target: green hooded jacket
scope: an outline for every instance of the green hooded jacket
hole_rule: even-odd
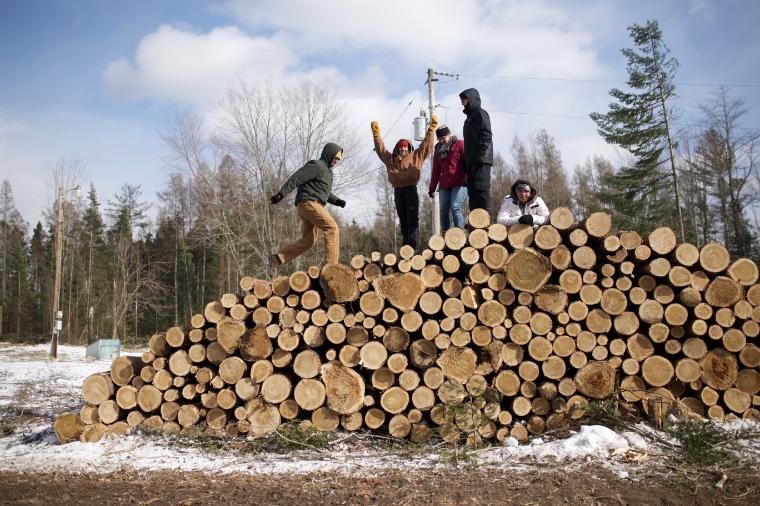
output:
[[[326,143],[318,160],[311,160],[291,175],[281,188],[280,193],[284,196],[290,193],[293,189],[297,188],[295,204],[305,201],[317,201],[324,205],[329,202],[334,205],[338,199],[332,192],[333,174],[330,164],[338,153],[343,149],[335,143]]]

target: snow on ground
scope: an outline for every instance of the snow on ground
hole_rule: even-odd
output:
[[[163,439],[136,434],[125,437],[107,439],[96,443],[70,443],[62,446],[58,443],[51,426],[53,417],[63,411],[77,411],[82,404],[80,389],[83,380],[91,374],[109,370],[111,361],[86,360],[84,347],[60,346],[58,360],[52,363],[47,359],[48,349],[47,345],[23,346],[0,343],[0,417],[22,409],[37,416],[10,436],[0,438],[0,471],[44,471],[100,473],[128,470],[138,471],[151,469],[197,471],[212,473],[305,473],[330,471],[350,473],[370,473],[386,469],[429,469],[453,465],[445,451],[432,450],[428,452],[400,454],[386,451],[346,449],[326,452],[294,452],[287,454],[238,454],[226,451],[214,452],[172,444],[170,437]],[[473,451],[466,461],[466,465],[483,465],[489,468],[518,469],[541,462],[594,463],[611,469],[622,477],[628,476],[630,466],[657,452],[646,439],[633,432],[617,433],[603,426],[582,426],[579,432],[566,439],[547,441],[537,438],[522,446],[509,437],[503,447]]]
[[[84,379],[94,373],[110,370],[111,361],[97,361],[85,358],[85,348],[74,346],[58,346],[58,361],[49,361],[49,344],[27,346],[5,343],[0,343],[0,409],[11,404],[19,408],[24,408],[42,416],[51,418],[56,414],[66,410],[79,407],[82,403],[80,389]]]

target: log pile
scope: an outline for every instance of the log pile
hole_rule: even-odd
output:
[[[79,414],[58,418],[56,430],[62,441],[78,437],[89,442],[139,426],[174,432],[199,424],[231,435],[268,433],[290,420],[304,420],[321,430],[377,430],[422,443],[436,433],[445,441],[524,438],[558,428],[582,416],[588,402],[613,396],[655,418],[676,409],[712,419],[760,418],[760,349],[755,342],[760,330],[760,288],[757,265],[748,259],[731,260],[724,246],[679,244],[670,228],[659,228],[644,237],[633,231],[613,232],[610,215],[596,212],[578,224],[567,207],[551,213],[550,223],[535,229],[527,225],[490,224],[486,212],[477,209],[469,215],[470,232],[456,228],[429,239],[429,247],[418,253],[406,245],[397,253],[353,257],[349,265],[329,264],[265,281],[247,277],[240,280],[241,294],[225,294],[192,318],[189,327],[173,327],[150,338],[150,350],[141,356],[114,359],[110,373],[92,375],[81,388],[86,403]]]

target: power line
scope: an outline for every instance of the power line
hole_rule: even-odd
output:
[[[585,83],[608,84],[629,84],[624,81],[611,80],[589,79],[550,77],[524,76],[498,75],[461,74],[459,74],[461,77],[465,77],[489,79],[527,80],[542,81],[578,82]],[[732,88],[760,88],[760,84],[752,83],[686,83],[676,82],[676,86],[707,87],[720,87],[720,86]]]
[[[539,113],[516,111],[511,111],[493,110],[489,109],[488,112],[491,113],[498,113],[518,115],[549,117],[569,118],[576,119],[590,119],[589,116],[569,115],[561,114],[543,113]]]
[[[404,108],[395,121],[385,134],[384,136],[383,134],[383,139],[394,129],[396,125],[412,104],[414,100],[416,99],[412,98],[405,108]]]
[[[570,118],[573,119],[590,119],[589,116],[585,115],[584,116],[578,115],[556,114],[552,113],[524,112],[526,111],[516,111],[494,110],[489,108],[488,111],[490,113],[496,113],[518,115],[548,117]],[[440,104],[436,106],[444,109],[455,108],[454,106],[447,106]]]

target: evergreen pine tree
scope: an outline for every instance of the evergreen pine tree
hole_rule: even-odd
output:
[[[48,332],[50,326],[48,306],[51,302],[49,295],[52,291],[51,283],[53,276],[51,269],[52,262],[50,245],[51,241],[41,223],[38,221],[33,231],[29,249],[29,274],[30,289],[32,293],[32,312],[35,316],[30,323],[30,332],[34,335],[42,335]]]
[[[87,343],[94,341],[96,336],[102,328],[102,322],[108,311],[105,301],[108,287],[105,267],[108,263],[105,239],[105,227],[100,209],[100,204],[95,187],[91,182],[87,197],[88,203],[81,220],[82,224],[80,251],[80,258],[84,267],[84,286],[83,290],[84,308],[84,320],[87,326]]]
[[[30,312],[33,298],[29,288],[27,272],[27,259],[25,239],[25,231],[20,228],[14,228],[10,238],[10,251],[8,269],[9,284],[8,289],[11,303],[8,308],[8,333],[12,334],[19,338],[30,333],[30,321],[34,319]]]
[[[643,25],[634,24],[628,29],[636,47],[621,50],[627,60],[628,84],[632,90],[628,92],[613,88],[609,93],[615,100],[606,114],[592,113],[591,118],[597,125],[599,134],[608,142],[626,148],[636,159],[632,166],[621,168],[616,174],[605,177],[608,190],[602,197],[610,204],[619,227],[636,229],[644,233],[670,221],[673,204],[669,197],[673,196],[682,241],[685,236],[674,156],[675,144],[671,131],[672,114],[671,103],[676,96],[673,81],[678,65],[677,60],[669,56],[670,50],[665,44],[657,21],[649,20]]]

